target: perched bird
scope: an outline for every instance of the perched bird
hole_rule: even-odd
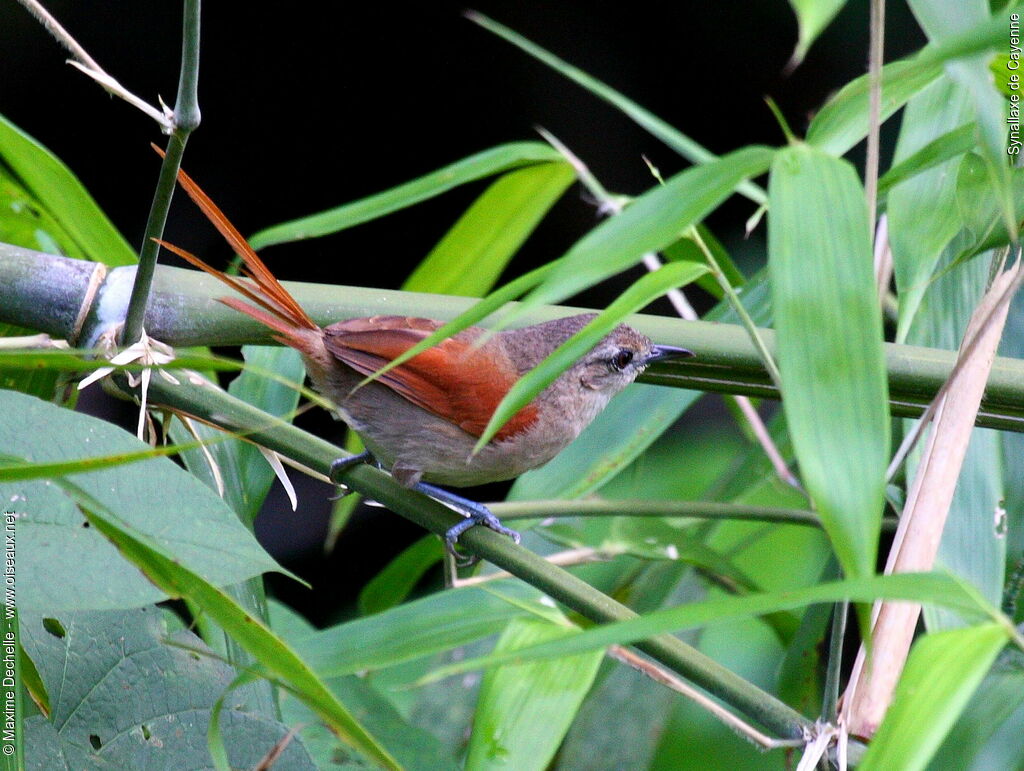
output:
[[[451,553],[460,534],[477,523],[519,540],[518,534],[502,525],[485,506],[435,486],[439,484],[463,487],[510,479],[547,462],[573,441],[619,391],[628,386],[651,362],[694,355],[686,349],[655,345],[643,334],[621,324],[508,421],[488,444],[474,454],[473,449],[495,409],[516,381],[590,321],[594,314],[583,314],[496,333],[478,347],[473,344],[485,330],[471,326],[357,388],[358,384],[438,329],[443,321],[389,315],[349,319],[321,328],[302,309],[223,214],[183,170],[178,181],[243,260],[250,283],[228,275],[178,247],[160,242],[190,263],[221,280],[249,301],[224,296],[220,301],[273,329],[277,340],[300,351],[315,389],[334,404],[338,416],[361,436],[368,453],[337,460],[332,468],[332,479],[354,462],[375,461],[406,487],[416,489],[461,511],[468,518],[446,531],[445,543]]]

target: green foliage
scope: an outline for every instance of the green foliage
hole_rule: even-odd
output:
[[[174,387],[154,373],[149,398],[181,412],[166,428],[186,469],[111,424],[60,407],[68,374],[97,367],[74,352],[0,350],[0,496],[16,516],[23,680],[37,708],[24,722],[30,767],[254,767],[293,730],[276,768],[784,768],[794,758],[752,750],[702,704],[678,696],[687,678],[759,730],[797,743],[832,709],[826,676],[844,671],[825,641],[832,603],[889,600],[923,603],[927,629],[913,647],[890,709],[861,763],[864,768],[1015,767],[1024,755],[1019,632],[997,607],[1023,544],[1019,434],[973,433],[934,573],[875,576],[884,501],[904,499],[918,460],[889,480],[892,422],[888,377],[908,347],[886,347],[864,188],[844,156],[869,133],[869,77],[848,82],[814,115],[805,142],[737,148],[718,157],[627,97],[495,21],[471,12],[470,19],[598,97],[694,164],[632,198],[553,261],[522,275],[513,258],[575,178],[574,166],[548,145],[521,141],[482,151],[402,185],[258,232],[256,247],[332,234],[488,178],[488,183],[407,279],[403,299],[451,319],[448,294],[483,298],[402,359],[473,323],[501,326],[566,309],[547,307],[639,266],[660,250],[667,263],[637,278],[582,331],[514,386],[491,419],[491,434],[607,332],[668,291],[695,283],[719,297],[737,295],[742,307],[723,301],[704,317],[708,337],[695,364],[707,382],[762,386],[768,367],[738,361],[715,329],[756,336],[778,364],[783,405],[765,429],[800,487],[784,484],[736,407],[740,428],[691,428],[698,393],[644,383],[629,388],[554,461],[519,478],[509,495],[532,516],[556,500],[567,507],[527,531],[526,548],[475,527],[464,540],[514,577],[478,574],[481,585],[439,590],[408,600],[443,551],[433,535],[415,543],[360,589],[359,615],[317,630],[278,602],[267,612],[260,575],[279,568],[250,530],[275,475],[257,444],[322,474],[341,451],[290,424],[300,402],[303,362],[288,348],[245,346],[243,371],[225,391],[182,370],[191,365],[212,377],[229,364],[195,353],[174,362]],[[895,158],[878,182],[894,261],[896,341],[915,344],[911,388],[934,375],[929,363],[958,346],[977,299],[1017,234],[1024,206],[1024,179],[1005,154],[1006,105],[992,81],[989,59],[1006,44],[1007,19],[983,1],[915,0],[910,5],[930,41],[921,51],[882,68],[882,121],[902,111]],[[134,262],[132,251],[66,167],[34,140],[0,119],[0,242],[118,265]],[[735,193],[756,202],[769,230],[763,268],[746,280],[705,220]],[[439,533],[455,515],[367,467],[347,472],[353,488]],[[798,64],[844,2],[793,0],[798,36],[792,64]],[[804,513],[803,526],[721,516],[755,506]],[[633,644],[648,654],[642,675],[606,658],[607,646]],[[1024,397],[1012,384],[991,413],[1013,427]],[[1020,358],[1024,315],[1019,300],[1011,313],[1004,353]],[[654,370],[655,382],[677,386],[685,364]],[[572,510],[584,495],[617,505],[602,512]],[[688,510],[655,507],[712,501],[715,517]],[[177,598],[188,625],[157,602]],[[560,550],[566,571],[537,558]],[[670,336],[698,327],[659,321]],[[338,504],[336,530],[358,498]]]
[[[873,573],[882,509],[889,440],[882,328],[872,270],[870,230],[862,189],[851,166],[804,145],[781,150],[773,163],[769,193],[769,267],[785,413],[805,483],[823,519],[846,575],[861,576]],[[833,462],[841,454],[844,463]]]
[[[188,768],[205,767],[210,763],[205,737],[212,707],[234,676],[232,668],[210,656],[211,652],[191,631],[169,631],[158,608],[150,607],[136,609],[61,613],[53,620],[34,612],[21,615],[21,638],[26,651],[36,664],[52,698],[49,719],[38,714],[25,722],[26,738],[30,747],[28,768],[44,770],[67,765],[76,769],[168,767]],[[220,718],[233,768],[253,768],[288,732],[287,726],[256,713],[244,700],[229,701]],[[310,771],[316,767],[300,744],[292,743],[274,767],[296,771]]]

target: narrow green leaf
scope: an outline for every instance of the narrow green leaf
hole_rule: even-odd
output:
[[[506,171],[536,163],[562,162],[561,156],[546,144],[537,142],[523,142],[502,145],[471,156],[389,190],[320,213],[297,219],[261,230],[248,240],[256,250],[272,245],[327,235],[391,213],[439,195],[463,184]]]
[[[912,58],[897,61],[883,67],[882,82],[882,121],[889,117],[912,97],[942,74],[942,65],[948,61],[981,53],[993,48],[1000,50],[1005,46],[1008,34],[1008,23],[1002,13],[999,18],[990,20],[944,38],[941,42],[931,44]],[[847,84],[815,117],[807,133],[807,142],[833,155],[842,155],[866,136],[868,125],[869,76],[865,75]]]
[[[799,32],[798,41],[790,62],[790,67],[795,67],[801,63],[810,47],[817,38],[824,30],[845,4],[845,0],[789,0],[792,7],[797,16]]]
[[[398,761],[404,768],[437,771],[456,771],[459,767],[454,754],[449,747],[443,745],[433,733],[438,727],[431,725],[429,730],[403,715],[389,699],[383,689],[356,674],[332,679],[326,682],[332,692],[367,728]],[[347,758],[350,762],[343,765],[344,750],[339,747],[338,741],[303,703],[287,695],[283,701],[282,710],[289,723],[299,728],[309,750],[322,770],[362,768],[354,758]]]
[[[1007,152],[1006,103],[996,88],[993,76],[988,67],[988,55],[980,55],[948,63],[946,70],[950,79],[959,84],[968,95],[975,109],[980,150],[985,158],[992,186],[1008,232],[1016,239],[1017,223],[1015,218]],[[938,42],[982,24],[991,18],[989,4],[984,0],[909,0],[912,10],[931,41]]]
[[[971,150],[975,143],[975,125],[968,123],[940,135],[892,166],[879,180],[878,185],[879,196],[885,196],[896,185],[945,162],[958,157]],[[904,116],[904,124],[909,119]]]
[[[703,219],[733,192],[740,181],[763,173],[771,162],[774,150],[763,147],[747,147],[706,164],[685,170],[635,199],[622,213],[602,223],[587,234],[568,251],[551,275],[525,298],[513,318],[537,306],[561,301],[636,264],[645,253],[658,251],[675,241],[685,229]]]
[[[870,86],[869,75],[864,75],[852,81],[841,89],[816,115],[810,124],[806,137],[808,143],[832,155],[843,155],[866,136],[868,128],[868,105]],[[882,70],[881,110],[880,118],[883,122],[890,117],[910,99],[940,76],[942,72],[941,64],[936,62],[924,64],[914,58],[893,62],[884,66]]]
[[[886,716],[870,744],[859,768],[866,770],[899,768],[911,771],[925,768],[999,652],[1007,642],[1007,630],[1001,623],[989,623],[971,627],[928,634],[915,643]]]
[[[71,235],[36,197],[22,185],[15,174],[0,161],[0,242],[11,244],[52,254],[62,254],[77,259],[87,259],[86,255]]]
[[[359,610],[362,615],[367,616],[381,612],[398,605],[409,595],[426,572],[444,557],[444,551],[440,541],[431,534],[417,541],[406,549],[393,560],[379,573],[365,585],[359,595]]]
[[[970,588],[948,575],[933,573],[906,573],[844,580],[801,589],[718,599],[657,610],[637,618],[590,628],[577,635],[524,648],[513,653],[495,654],[440,667],[420,682],[428,682],[486,666],[564,656],[617,644],[636,642],[664,632],[674,632],[729,619],[763,615],[821,602],[872,602],[877,599],[903,600],[954,608],[970,618],[980,620],[1002,618],[997,610],[988,605]],[[1000,624],[1009,624],[1008,620],[1002,619]]]
[[[897,341],[905,339],[939,257],[961,226],[956,204],[957,170],[960,161],[952,158],[892,188],[888,196],[889,238],[893,256],[894,276],[900,300]],[[903,119],[894,160],[900,163],[948,132],[971,121],[974,113],[964,89],[944,77],[924,90],[910,102]]]
[[[223,591],[167,555],[149,538],[135,530],[116,514],[69,480],[61,480],[59,484],[72,495],[85,512],[89,522],[115,545],[123,556],[138,567],[148,579],[169,596],[186,599],[196,604],[272,675],[285,683],[345,741],[377,763],[387,768],[401,768],[394,758],[368,733],[294,651],[258,619],[249,614]]]
[[[26,189],[45,207],[47,211],[73,239],[75,244],[89,259],[112,266],[134,264],[137,260],[136,254],[112,224],[71,171],[58,159],[37,141],[20,130],[4,117],[0,115],[0,158],[12,169]]]
[[[861,576],[873,573],[883,506],[890,428],[882,327],[873,273],[870,231],[863,190],[851,165],[806,146],[794,146],[779,152],[773,164],[769,189],[769,268],[776,327],[776,347],[782,379],[783,405],[804,482],[821,516],[846,575]]]
[[[508,498],[514,500],[581,497],[599,488],[629,465],[700,397],[700,392],[665,388],[643,384],[635,384],[616,397],[579,437],[550,462],[519,477],[514,484]],[[750,280],[742,289],[742,301],[757,324],[765,325],[770,318],[770,303],[767,283],[764,272]],[[705,317],[711,321],[730,322],[735,320],[735,314],[727,302],[721,302]],[[623,430],[623,426],[630,426],[632,430]]]
[[[300,654],[323,677],[336,677],[366,670],[379,669],[460,646],[499,632],[510,619],[526,612],[495,595],[478,587],[446,591],[397,606],[369,617],[349,621],[292,641]]]
[[[467,18],[537,59],[613,106],[676,152],[694,163],[701,164],[716,160],[717,156],[690,138],[634,102],[597,79],[559,58],[505,26],[476,11],[466,12]],[[737,190],[756,203],[763,204],[767,198],[763,189],[749,182],[743,182]]]
[[[545,359],[516,382],[499,404],[476,445],[477,450],[486,445],[506,422],[609,333],[628,315],[636,312],[670,289],[685,285],[708,272],[707,266],[690,262],[674,262],[642,277],[581,330],[557,348]]]
[[[736,288],[742,287],[747,280],[728,252],[704,223],[696,225],[699,237],[711,252],[730,285]],[[706,261],[705,255],[692,236],[692,231],[688,231],[686,235],[661,251],[661,255],[667,260],[674,261],[681,260],[702,263]],[[696,281],[699,286],[717,299],[721,299],[724,293],[718,279],[708,273]]]
[[[988,768],[1020,768],[1024,760],[1024,672],[1022,654],[1018,649],[1007,649],[1001,654],[963,710],[928,767],[938,771],[942,769],[968,769],[979,771]]]
[[[490,290],[512,257],[551,207],[575,178],[572,168],[565,162],[538,164],[507,173],[491,184],[419,265],[403,286],[403,290],[478,297]]]
[[[466,762],[466,769],[510,768],[542,771],[549,766],[595,677],[603,656],[603,651],[591,651],[562,659],[543,661],[516,668],[500,667],[485,672],[475,713]],[[512,652],[521,647],[574,634],[574,629],[529,618],[519,618],[510,622],[495,647],[495,652]]]

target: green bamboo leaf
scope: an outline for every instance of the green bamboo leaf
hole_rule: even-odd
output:
[[[65,254],[76,259],[86,259],[86,255],[79,247],[74,239],[41,202],[21,184],[13,172],[0,161],[0,242],[11,244],[52,254]]]
[[[959,610],[967,619],[988,621],[995,618],[1005,630],[1010,622],[990,606],[969,587],[951,576],[937,573],[906,573],[893,575],[853,578],[806,588],[736,597],[729,597],[657,610],[637,618],[594,627],[572,636],[519,649],[515,653],[493,654],[440,667],[419,683],[430,682],[483,667],[513,662],[517,663],[569,655],[612,645],[632,643],[665,632],[695,628],[716,622],[783,611],[821,602],[872,602],[877,599],[902,600],[943,606]]]
[[[490,290],[512,257],[551,207],[576,177],[572,169],[566,162],[538,164],[507,173],[489,186],[419,265],[403,286],[403,290],[476,297],[483,295]]]
[[[292,641],[304,660],[323,677],[336,677],[367,670],[376,670],[454,648],[499,632],[513,618],[528,612],[497,595],[479,588],[472,587],[445,591],[395,607],[368,617],[346,622]],[[502,590],[506,592],[515,591],[540,611],[541,607],[529,588],[509,583]]]
[[[868,770],[898,768],[912,771],[925,768],[1000,651],[1008,641],[1007,628],[999,623],[994,622],[925,635],[915,643],[886,716],[870,744],[859,768]]]
[[[352,715],[294,651],[259,620],[248,613],[227,594],[165,553],[153,540],[133,528],[114,512],[79,486],[65,479],[58,483],[81,507],[92,526],[109,539],[126,559],[135,564],[151,582],[168,595],[193,602],[260,663],[269,674],[283,682],[348,744],[384,768],[402,768],[384,748]]]
[[[484,672],[466,759],[466,769],[510,768],[542,771],[549,766],[595,677],[603,656],[603,651],[591,651],[562,659],[537,662],[521,667],[500,667]],[[529,618],[519,618],[509,623],[495,647],[495,652],[512,652],[521,647],[574,634],[575,629]]]
[[[184,564],[221,585],[233,584],[271,570],[281,570],[226,505],[215,494],[167,458],[150,457],[130,468],[92,468],[70,477],[80,487]],[[163,595],[140,576],[137,570],[118,556],[115,548],[88,526],[84,514],[73,498],[46,479],[0,484],[0,497],[19,517],[17,528],[20,547],[18,598],[20,608],[54,610],[135,607],[163,599]],[[63,409],[26,395],[0,391],[0,451],[41,464],[89,455],[152,453],[152,449],[122,429],[92,417]],[[174,517],[168,515],[167,501],[174,501]]]
[[[986,161],[990,183],[993,187],[1004,223],[1013,240],[1016,240],[1017,230],[1006,144],[1006,102],[996,88],[993,76],[988,67],[988,54],[950,62],[947,66],[947,73],[951,80],[959,84],[968,95],[975,109],[980,149]],[[932,42],[940,42],[954,35],[982,24],[992,17],[986,0],[910,0],[911,9]]]
[[[225,439],[222,431],[195,421],[193,426],[199,438],[207,443],[204,449],[186,450],[180,454],[189,471],[217,491],[218,484],[206,452],[210,455],[224,483],[224,498],[245,522],[252,523],[259,512],[276,476],[272,468],[255,445],[238,439]],[[249,367],[231,382],[228,388],[229,393],[274,416],[290,421],[298,405],[301,392],[291,384],[304,382],[305,372],[301,357],[294,349],[282,346],[243,346],[242,355]],[[169,430],[170,437],[180,445],[187,444],[193,435],[175,420]],[[270,379],[261,374],[268,371],[276,372],[281,380]]]
[[[114,227],[79,181],[65,165],[37,141],[20,130],[4,117],[0,115],[0,158],[17,176],[21,183],[45,208],[47,212],[73,240],[74,246],[81,250],[89,259],[112,266],[134,264],[137,260],[136,254]]]
[[[1019,69],[1019,59],[1012,59],[1009,52],[998,52],[991,59],[988,66],[995,80],[996,86],[1004,97],[1012,98],[1015,94],[1019,99],[1021,84]],[[1013,66],[1009,65],[1013,62]]]
[[[843,155],[866,136],[868,129],[868,106],[870,86],[869,75],[864,75],[848,83],[816,114],[809,127],[806,137],[808,143],[832,155]],[[940,62],[923,63],[918,59],[908,59],[889,63],[882,68],[882,81],[880,121],[884,122],[912,98],[941,75],[942,67]]]
[[[890,116],[911,98],[941,75],[943,71],[942,65],[948,61],[981,53],[993,48],[1001,51],[1007,39],[1007,22],[1002,15],[996,19],[992,19],[946,37],[940,43],[932,43],[912,58],[896,61],[882,68],[882,121]],[[843,155],[866,135],[868,128],[869,77],[864,75],[848,84],[814,117],[807,134],[807,142],[833,155]]]
[[[1024,671],[1021,651],[1008,648],[1000,655],[962,712],[929,765],[933,769],[968,769],[982,771],[987,768],[1020,768],[1024,760]]]
[[[795,67],[801,63],[810,47],[817,38],[845,5],[845,0],[789,0],[792,7],[797,16],[799,33],[797,44],[790,61],[790,67]]]
[[[700,221],[732,193],[741,180],[764,173],[771,161],[774,151],[765,147],[747,147],[706,164],[685,170],[635,199],[622,213],[600,224],[573,246],[543,283],[531,292],[510,318],[515,318],[540,305],[559,302],[636,264],[645,253],[655,252],[674,242],[686,228]]]
[[[408,718],[390,701],[382,688],[357,675],[350,675],[325,681],[332,692],[367,728],[399,762],[404,768],[437,771],[455,771],[459,768],[452,750],[440,742],[433,732],[419,725]],[[289,725],[301,727],[303,740],[320,769],[329,770],[362,768],[353,762],[342,765],[341,758],[344,752],[338,745],[338,740],[305,704],[287,694],[282,702],[282,711]]]
[[[806,146],[794,146],[780,152],[773,164],[769,192],[769,265],[776,329],[776,347],[782,379],[783,405],[805,485],[817,507],[846,575],[859,576],[873,573],[883,506],[890,428],[882,327],[873,273],[870,229],[862,188],[851,165]]]
[[[249,240],[256,250],[272,245],[327,235],[388,214],[434,197],[463,184],[506,171],[538,163],[563,163],[561,156],[546,144],[537,142],[523,142],[502,145],[468,157],[409,182],[363,199],[322,212],[267,228],[253,235]]]
[[[892,188],[888,196],[889,238],[893,256],[894,276],[900,300],[897,340],[904,341],[941,253],[960,230],[961,224],[956,203],[957,171],[960,161],[952,158]],[[974,113],[964,89],[944,77],[923,91],[907,105],[893,161],[900,163],[948,132],[971,121]]]
[[[409,595],[426,572],[444,557],[443,546],[439,540],[431,534],[419,540],[404,550],[379,573],[365,585],[360,593],[358,602],[360,613],[365,616],[376,614],[398,605]]]
[[[697,234],[711,252],[730,285],[738,289],[746,283],[746,278],[723,245],[703,223],[696,226]],[[686,235],[661,251],[662,255],[668,261],[688,261],[702,263],[706,261],[705,255],[694,239],[691,231]],[[721,299],[724,294],[720,283],[713,275],[707,274],[696,281],[699,286],[717,299]]]
[[[956,177],[956,204],[962,224],[961,232],[948,244],[953,256],[942,260],[943,267],[934,273],[931,280],[936,280],[945,274],[958,268],[964,263],[994,249],[1012,244],[1013,240],[1007,231],[1003,214],[998,199],[998,192],[992,183],[988,165],[982,157],[974,153],[969,153],[961,160]],[[1010,178],[1015,210],[1019,218],[1024,211],[1024,168],[1010,168]]]
[[[912,178],[947,161],[957,158],[974,148],[976,128],[974,124],[968,123],[940,135],[892,166],[879,180],[878,185],[879,197],[886,196],[895,185]],[[905,115],[903,124],[909,119]]]
[[[714,160],[718,157],[692,139],[604,83],[561,59],[503,25],[476,11],[467,11],[467,18],[547,65],[565,77],[571,80],[613,106],[676,152],[694,163],[703,164]],[[751,182],[741,182],[738,191],[756,203],[763,204],[766,199],[765,191]]]
[[[487,444],[505,423],[608,334],[628,315],[636,312],[670,289],[685,285],[709,271],[705,265],[689,262],[673,262],[665,265],[655,272],[646,274],[582,329],[516,382],[499,404],[475,446],[478,450]]]

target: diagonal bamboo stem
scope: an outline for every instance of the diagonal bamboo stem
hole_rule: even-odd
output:
[[[198,386],[183,382],[176,387],[159,379],[150,386],[150,400],[232,430],[250,432],[247,437],[319,473],[328,474],[332,461],[345,454],[341,449],[210,386]],[[804,737],[812,723],[791,708],[673,636],[666,634],[638,643],[636,647],[787,740]],[[598,624],[636,617],[635,612],[507,538],[480,526],[466,532],[460,539],[468,549],[537,588]],[[344,472],[343,483],[440,536],[460,519],[450,509],[416,492],[402,487],[385,473],[362,464]]]

